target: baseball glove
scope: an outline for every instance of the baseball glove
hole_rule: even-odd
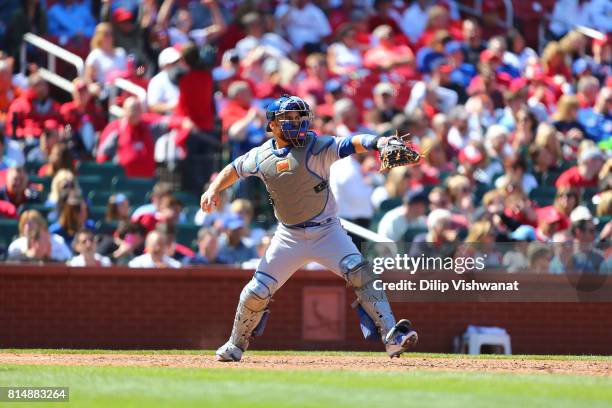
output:
[[[378,149],[381,162],[380,172],[386,172],[395,167],[417,164],[423,156],[410,145],[405,143],[405,139],[410,135],[398,136],[396,131],[396,135],[386,138]]]

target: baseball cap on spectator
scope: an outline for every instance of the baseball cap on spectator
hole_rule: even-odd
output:
[[[223,223],[223,227],[230,230],[235,230],[244,227],[244,223],[243,219],[239,216],[235,214],[231,214],[224,218]]]
[[[382,95],[384,94],[393,95],[395,94],[395,90],[392,84],[388,82],[380,82],[374,87],[373,92],[374,95]]]
[[[342,83],[339,80],[335,79],[329,79],[325,84],[325,92],[328,93],[335,93],[341,91],[342,91],[343,87]]]
[[[598,148],[593,146],[588,148],[587,148],[583,151],[580,154],[579,159],[578,161],[583,163],[592,159],[598,158],[604,160],[605,160],[605,156],[604,153]]]
[[[456,52],[459,51],[463,51],[463,46],[461,42],[454,40],[453,41],[449,41],[445,46],[445,51],[447,54],[451,54]]]
[[[602,37],[596,38],[593,39],[593,45],[596,45],[601,46],[605,45],[609,42],[610,38],[610,36],[609,34]]]
[[[114,22],[119,23],[128,22],[133,20],[133,14],[130,10],[123,8],[117,8],[112,14],[113,20]]]
[[[509,234],[509,237],[514,240],[521,241],[536,241],[536,236],[535,227],[528,225],[520,225],[516,230]]]
[[[589,62],[585,59],[584,58],[580,58],[576,60],[575,60],[572,65],[572,73],[575,75],[580,75],[587,71],[587,70],[591,69]]]
[[[158,57],[158,64],[160,68],[162,68],[168,65],[175,63],[180,60],[181,56],[180,52],[176,48],[172,47],[168,47],[161,51]]]
[[[501,62],[501,60],[499,56],[493,51],[489,49],[484,49],[480,54],[480,60],[483,62],[491,62],[495,61],[497,62]]]
[[[570,220],[572,224],[582,221],[593,221],[594,225],[598,223],[598,219],[594,218],[592,214],[588,208],[584,206],[577,206],[570,214]]]
[[[60,128],[60,123],[55,119],[46,119],[43,124],[43,128],[46,130],[56,130]]]
[[[468,145],[460,151],[458,156],[460,163],[466,163],[474,165],[480,163],[484,158],[482,152],[476,147],[472,145]]]
[[[420,202],[426,205],[429,203],[428,196],[424,189],[420,189],[412,190],[407,191],[404,196],[402,201],[405,204],[413,205],[412,204]]]

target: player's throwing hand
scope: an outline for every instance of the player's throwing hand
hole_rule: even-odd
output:
[[[201,208],[204,212],[209,213],[213,211],[219,204],[220,197],[218,193],[212,192],[209,188],[201,197],[200,204]]]

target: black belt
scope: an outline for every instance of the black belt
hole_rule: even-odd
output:
[[[285,225],[286,227],[291,228],[304,228],[315,227],[319,226],[324,225],[332,221],[331,217],[319,222],[313,222],[309,221],[299,224],[289,226]]]

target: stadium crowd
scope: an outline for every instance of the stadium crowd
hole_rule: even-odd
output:
[[[198,211],[199,193],[222,166],[267,139],[265,106],[286,92],[306,99],[315,114],[314,132],[334,135],[411,133],[411,143],[425,155],[421,165],[397,168],[383,176],[375,154],[349,157],[333,164],[330,184],[339,206],[339,216],[396,241],[493,245],[498,242],[513,242],[513,251],[490,259],[490,267],[512,271],[535,270],[556,273],[571,271],[609,273],[609,245],[612,233],[612,7],[607,0],[540,2],[537,18],[551,12],[544,44],[528,33],[529,18],[516,15],[514,27],[504,29],[495,21],[504,14],[503,1],[484,0],[481,17],[460,13],[456,0],[398,0],[200,0],[6,0],[0,11],[0,154],[0,210],[4,258],[11,262],[66,262],[71,266],[126,264],[133,267],[174,267],[218,263],[254,266],[269,244],[275,225],[265,192],[259,182],[247,179],[225,194],[223,204],[211,215]],[[85,70],[79,78],[58,63],[58,71],[72,78],[71,96],[47,83],[39,69],[45,62],[43,53],[28,48],[29,61],[19,60],[25,32],[37,34],[84,58]],[[115,95],[113,83],[120,77],[146,89],[145,101],[126,93]],[[122,115],[110,114],[110,104],[121,104]],[[573,250],[556,250],[551,242]]]

